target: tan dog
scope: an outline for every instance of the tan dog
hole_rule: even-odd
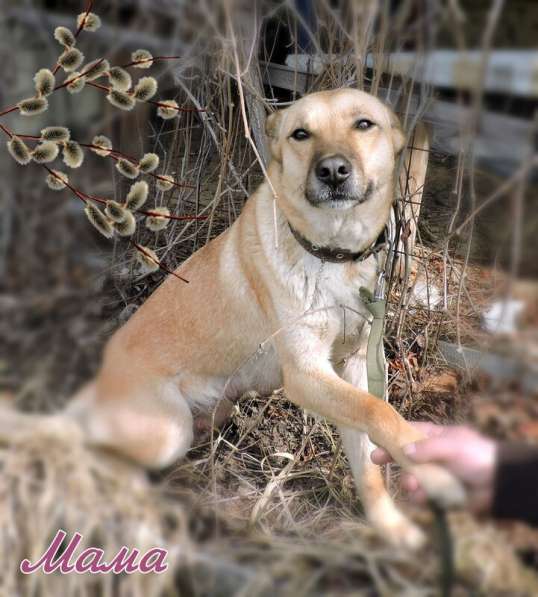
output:
[[[268,183],[263,183],[246,204],[239,218],[229,229],[185,261],[176,272],[191,281],[187,286],[171,276],[108,343],[99,376],[81,392],[69,411],[78,418],[92,442],[111,447],[148,467],[165,467],[185,454],[193,442],[193,413],[210,412],[223,397],[234,399],[251,388],[264,394],[283,385],[289,400],[337,424],[368,519],[393,543],[415,547],[421,542],[421,533],[397,510],[385,489],[379,468],[370,462],[371,441],[386,448],[402,466],[410,467],[401,447],[420,436],[391,406],[367,393],[365,358],[369,314],[359,298],[359,287],[373,288],[376,275],[376,256],[353,260],[373,244],[385,227],[394,197],[395,160],[405,141],[395,116],[378,99],[358,90],[344,89],[310,95],[268,118],[267,128],[273,156],[268,173],[277,195],[275,223],[274,198]],[[438,470],[419,467],[416,473],[430,491],[440,493],[454,488]],[[342,263],[327,261],[310,253],[319,249]]]

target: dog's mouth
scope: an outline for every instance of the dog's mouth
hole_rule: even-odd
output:
[[[306,187],[305,196],[309,203],[317,207],[327,207],[333,209],[346,209],[365,202],[369,199],[373,192],[373,184],[370,180],[363,193],[352,193],[346,189],[333,189],[328,187],[322,188],[312,188]]]

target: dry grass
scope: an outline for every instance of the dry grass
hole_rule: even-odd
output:
[[[333,429],[306,416],[277,393],[268,399],[249,395],[239,403],[230,423],[207,443],[193,450],[187,459],[164,478],[150,482],[143,472],[112,455],[84,447],[77,429],[69,426],[63,419],[2,429],[0,444],[0,505],[1,529],[0,554],[3,564],[0,591],[6,595],[137,595],[167,597],[183,595],[359,595],[436,595],[439,563],[435,537],[420,555],[393,551],[361,519],[348,470]],[[507,542],[507,534],[489,525],[479,524],[466,514],[450,517],[455,538],[458,579],[455,595],[534,595],[538,587],[536,575],[524,568]],[[22,575],[17,571],[21,559],[40,555],[58,528],[84,533],[84,545],[101,546],[112,555],[125,543],[142,549],[157,546],[169,549],[169,571],[162,575]],[[425,514],[414,515],[431,533],[431,522]],[[4,421],[9,420],[8,411],[3,410]]]

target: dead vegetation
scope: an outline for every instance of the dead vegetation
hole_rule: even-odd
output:
[[[422,554],[395,553],[362,521],[352,482],[334,431],[327,424],[302,413],[277,393],[267,399],[248,395],[239,403],[229,424],[211,440],[191,451],[188,458],[163,478],[149,480],[145,473],[112,455],[85,448],[77,431],[60,419],[55,425],[20,427],[7,443],[0,441],[1,551],[3,565],[2,594],[81,594],[206,595],[437,595],[438,555],[435,537]],[[536,576],[520,562],[507,539],[514,542],[527,557],[536,547],[536,536],[520,529],[501,530],[462,513],[450,517],[455,539],[458,582],[454,595],[534,595],[538,587]],[[84,545],[101,545],[107,554],[114,554],[124,543],[144,549],[157,545],[169,549],[169,573],[162,575],[74,575],[18,575],[18,566],[23,557],[40,554],[58,528],[84,533]],[[415,512],[416,519],[427,528],[432,528],[427,514]]]

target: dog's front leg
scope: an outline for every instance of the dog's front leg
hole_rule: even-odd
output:
[[[415,549],[421,546],[424,541],[424,536],[421,530],[408,519],[396,506],[386,488],[380,467],[373,464],[370,458],[374,446],[365,432],[340,425],[338,429],[341,437],[343,448],[351,468],[358,494],[368,520],[380,533],[386,540],[398,547],[404,547]],[[366,354],[356,353],[347,359],[342,368],[337,369],[339,375],[358,389],[367,387]]]
[[[398,464],[415,475],[425,490],[431,498],[446,506],[460,505],[464,500],[465,495],[461,485],[449,472],[435,465],[414,465],[402,450],[404,446],[425,437],[402,418],[392,406],[367,392],[357,388],[337,375],[328,358],[327,352],[322,343],[315,343],[307,350],[303,349],[297,353],[291,346],[281,343],[279,350],[283,371],[285,390],[289,399],[304,408],[312,411],[326,418],[337,425],[365,432],[374,443],[386,449]]]

